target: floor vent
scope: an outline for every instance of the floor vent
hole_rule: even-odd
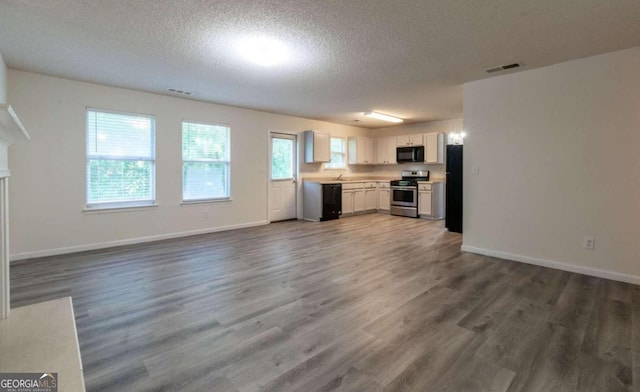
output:
[[[182,95],[186,95],[189,96],[193,94],[192,92],[185,91],[183,90],[173,89],[169,89],[167,90],[171,93]]]
[[[492,73],[515,68],[521,67],[521,64],[519,63],[513,63],[505,65],[490,68],[485,70],[488,73]]]

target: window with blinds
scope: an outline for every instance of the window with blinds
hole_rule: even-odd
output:
[[[151,116],[100,111],[87,109],[87,208],[111,208],[150,205],[155,203],[155,119]]]
[[[330,162],[326,163],[325,166],[326,169],[344,169],[346,161],[346,143],[344,138],[338,138],[330,137],[330,149],[331,157]]]
[[[230,195],[230,128],[226,126],[183,122],[182,127],[183,182],[183,201],[201,201],[219,199],[228,199]]]

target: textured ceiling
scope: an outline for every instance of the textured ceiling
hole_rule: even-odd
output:
[[[219,1],[191,0],[0,0],[0,52],[10,68],[166,94],[169,88],[191,91],[194,99],[373,128],[390,124],[362,117],[363,112],[373,110],[397,115],[413,122],[462,117],[462,83],[487,77],[485,68],[517,61],[529,69],[577,58],[640,45],[640,0],[427,0],[419,1],[397,0],[223,0]],[[249,63],[236,52],[236,42],[249,35],[261,35],[278,39],[290,49],[291,57],[287,63],[266,68]]]

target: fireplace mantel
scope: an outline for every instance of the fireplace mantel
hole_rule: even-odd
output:
[[[0,103],[0,320],[6,319],[9,313],[10,305],[9,246],[9,220],[8,215],[9,211],[8,196],[8,179],[11,174],[8,165],[8,150],[10,145],[20,141],[28,141],[30,137],[12,107],[8,104]]]

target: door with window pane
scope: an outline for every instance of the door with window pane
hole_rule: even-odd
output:
[[[297,161],[296,152],[297,144],[295,135],[282,134],[278,133],[270,133],[270,212],[269,216],[270,222],[297,218],[296,203],[296,171]]]

